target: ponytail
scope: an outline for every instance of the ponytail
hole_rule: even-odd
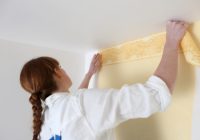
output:
[[[33,115],[33,139],[31,140],[38,140],[38,136],[41,130],[42,122],[42,108],[41,101],[39,95],[41,94],[35,93],[34,93],[30,96],[29,100],[32,105]]]

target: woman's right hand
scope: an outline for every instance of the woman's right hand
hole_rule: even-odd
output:
[[[166,42],[172,45],[173,46],[175,45],[176,47],[180,45],[179,44],[184,36],[188,27],[189,24],[184,21],[176,20],[171,20],[167,22],[166,27]]]

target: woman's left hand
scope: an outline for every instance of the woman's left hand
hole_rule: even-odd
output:
[[[94,74],[101,69],[102,63],[102,55],[99,53],[98,53],[94,55],[92,60],[90,66],[88,73],[88,74],[93,75]]]

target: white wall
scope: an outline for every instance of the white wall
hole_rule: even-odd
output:
[[[46,48],[24,44],[17,43],[4,40],[0,40],[0,67],[1,65],[0,74],[0,83],[1,87],[0,102],[0,108],[1,112],[0,119],[0,139],[3,140],[30,140],[32,136],[32,132],[31,128],[32,124],[32,112],[30,103],[28,102],[29,94],[22,89],[20,85],[19,79],[19,75],[23,64],[30,59],[34,57],[46,55],[56,58],[60,63],[67,73],[72,78],[73,84],[69,91],[73,91],[77,88],[84,76],[84,55],[80,52],[73,52],[54,49]]]

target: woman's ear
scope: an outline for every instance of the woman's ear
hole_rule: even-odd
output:
[[[62,77],[61,72],[59,68],[55,68],[54,71],[54,75],[59,78],[61,78]]]

